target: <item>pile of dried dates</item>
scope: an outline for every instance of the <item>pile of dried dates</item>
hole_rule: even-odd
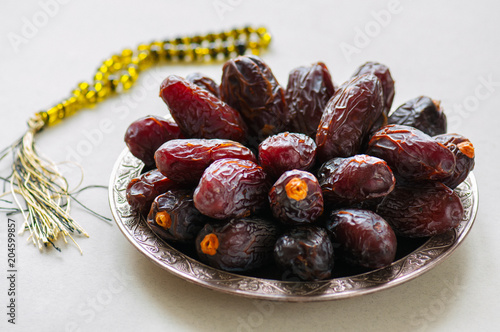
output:
[[[474,147],[466,137],[447,133],[446,117],[438,101],[421,95],[390,112],[395,92],[393,79],[388,68],[381,63],[369,62],[358,68],[350,80],[339,86],[335,85],[325,64],[319,62],[307,67],[299,67],[291,71],[286,88],[280,86],[269,67],[257,56],[241,56],[224,63],[220,86],[210,78],[198,73],[183,78],[172,74],[161,83],[160,96],[168,107],[171,117],[148,116],[131,123],[125,135],[125,141],[132,154],[145,163],[144,173],[130,182],[127,188],[127,199],[132,209],[143,216],[151,229],[158,237],[187,254],[215,268],[248,275],[288,280],[322,280],[384,267],[415,249],[431,236],[444,233],[457,227],[464,217],[464,208],[454,190],[467,176],[474,166]]]

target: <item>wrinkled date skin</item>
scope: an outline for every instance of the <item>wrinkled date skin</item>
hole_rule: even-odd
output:
[[[160,172],[177,182],[187,184],[197,184],[205,169],[214,161],[225,158],[236,158],[256,162],[256,158],[251,150],[239,143],[231,140],[215,139],[180,139],[168,141],[164,144],[156,151],[155,156],[156,164]]]
[[[194,193],[194,202],[197,209],[204,214],[215,219],[224,219],[245,217],[265,207],[267,202],[267,197],[270,185],[265,173],[262,168],[252,161],[246,160],[228,158],[215,161],[204,172]]]
[[[186,76],[186,80],[209,92],[215,96],[215,97],[219,98],[219,85],[212,79],[200,73],[192,73]]]
[[[388,120],[388,124],[395,124],[411,126],[418,129],[431,136],[433,136],[446,133],[447,129],[447,119],[445,114],[442,110],[439,102],[425,96],[421,96],[410,100],[396,109],[390,116]]]
[[[442,144],[416,128],[400,125],[388,125],[373,134],[368,144],[367,154],[378,157],[386,161],[396,175],[402,178],[410,181],[437,180],[442,180],[450,176],[454,171],[456,162],[454,154]]]
[[[420,186],[397,186],[392,193],[388,195],[378,207],[377,213],[387,220],[397,234],[406,237],[427,237],[444,233],[458,226],[464,215],[463,207],[460,199],[454,191],[438,181]]]
[[[318,129],[316,137],[317,151],[317,157],[320,162],[324,162],[335,157],[348,157],[359,153],[360,148],[364,138],[372,127],[376,119],[382,114],[384,107],[383,92],[382,87],[377,77],[373,75],[364,75],[356,77],[349,82],[340,87],[334,96],[327,105],[322,116]]]
[[[159,172],[156,168],[138,177],[131,180],[127,186],[126,191],[126,198],[133,211],[138,211],[141,215],[146,216],[149,212],[152,204],[154,200],[158,195],[162,194],[171,189],[179,188],[179,185]]]
[[[200,231],[196,239],[196,249],[200,259],[211,266],[222,270],[235,272],[246,271],[262,267],[272,262],[273,258],[273,248],[279,233],[278,226],[272,222],[263,219],[253,218],[244,218],[242,219],[234,219],[225,224],[219,225],[206,224],[204,228]]]
[[[371,269],[381,268],[390,264],[394,261],[397,247],[397,241],[395,233],[389,225],[382,217],[371,211],[358,209],[346,209],[333,211],[330,218],[326,223],[326,227],[332,236],[333,245],[338,247],[344,260],[350,264]]]
[[[258,152],[259,162],[267,174],[275,180],[286,171],[294,169],[303,170],[308,170],[314,165],[316,154],[316,145],[313,139],[304,134],[284,132],[269,137],[259,144]]]
[[[236,58],[228,61],[224,64],[220,88],[221,99],[240,112],[249,128],[249,138],[256,141],[250,141],[251,146],[256,146],[263,140],[270,135],[282,132],[285,128],[286,122],[288,118],[287,113],[284,94],[284,89],[280,86],[269,67],[258,56],[240,56]]]
[[[167,105],[173,117],[185,136],[189,138],[213,138],[228,139],[243,142],[246,140],[246,131],[244,122],[239,113],[234,109],[204,89],[199,87],[180,77],[175,75],[169,75],[162,83],[160,89],[160,96]]]
[[[274,257],[277,264],[286,274],[290,274],[296,276],[302,280],[307,281],[322,280],[330,278],[334,263],[334,253],[332,243],[325,229],[314,226],[299,226],[289,230],[278,239],[274,247]]]
[[[466,179],[469,173],[473,170],[475,163],[475,154],[474,147],[470,140],[463,136],[455,133],[445,134],[435,136],[434,139],[446,146],[455,155],[456,161],[455,169],[451,176],[442,180],[443,183],[452,189],[456,188],[461,183]]]
[[[365,155],[354,155],[356,156],[345,158],[335,158],[325,163],[318,171],[318,180],[323,192],[324,199],[331,204],[336,206],[343,205],[348,206],[353,205],[377,198],[383,197],[390,193],[394,188],[396,181],[392,171],[384,160],[376,157]]]
[[[285,96],[289,119],[287,129],[292,132],[302,133],[314,138],[324,109],[330,99],[334,94],[335,90],[330,73],[325,64],[320,61],[308,67],[299,67],[291,71],[289,75]]]
[[[286,225],[291,225],[310,224],[317,220],[323,213],[323,198],[321,188],[315,176],[309,172],[297,170],[292,170],[284,173],[276,182],[272,187],[269,193],[269,200],[273,216]]]
[[[175,121],[155,116],[147,116],[134,121],[127,129],[125,135],[124,140],[131,153],[137,158],[144,162],[147,167],[155,166],[154,156],[155,150],[168,140],[182,138],[181,132]]]
[[[391,75],[390,71],[388,67],[380,63],[374,62],[367,62],[359,67],[353,75],[353,77],[360,76],[366,74],[372,74],[376,76],[379,80],[382,86],[384,98],[384,110],[382,116],[386,120],[382,120],[381,125],[385,125],[384,121],[387,122],[387,118],[391,108],[395,94],[395,83]]]
[[[147,218],[147,223],[151,230],[161,238],[166,241],[183,242],[193,242],[199,232],[208,221],[207,217],[203,215],[194,207],[192,195],[191,191],[181,190],[171,190],[156,197],[152,205]]]

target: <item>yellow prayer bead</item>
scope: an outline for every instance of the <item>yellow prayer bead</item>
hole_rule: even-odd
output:
[[[138,68],[134,65],[130,65],[127,69],[127,71],[132,80],[132,81],[136,81],[139,75]]]
[[[271,41],[271,39],[272,39],[270,34],[268,33],[264,33],[266,34],[263,34],[261,38],[262,38],[262,46],[265,48],[267,48]]]
[[[124,90],[127,90],[131,88],[133,84],[131,77],[129,75],[125,74],[120,77],[120,81]]]
[[[133,55],[133,51],[130,49],[124,49],[121,53],[121,60],[123,64],[127,64],[130,63],[131,60]]]
[[[85,94],[85,98],[87,101],[89,106],[92,107],[97,103],[97,94],[95,90],[91,87],[87,93]]]
[[[66,116],[69,116],[75,113],[77,110],[75,103],[76,102],[76,98],[72,97],[63,101],[62,104],[64,107],[66,111]]]

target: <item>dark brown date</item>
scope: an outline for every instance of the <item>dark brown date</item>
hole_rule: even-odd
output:
[[[132,179],[127,186],[126,191],[126,198],[132,210],[136,211],[145,216],[149,213],[152,203],[157,196],[164,193],[168,190],[178,188],[179,185],[159,172],[156,168],[138,177]]]
[[[461,183],[466,179],[469,173],[473,170],[475,163],[475,154],[474,147],[470,140],[463,136],[455,133],[450,134],[444,134],[435,136],[434,139],[441,143],[449,149],[455,155],[456,161],[455,169],[451,176],[442,180],[443,183],[452,189],[456,188]]]
[[[350,264],[367,268],[372,269],[380,268],[388,265],[393,262],[396,254],[397,244],[396,235],[389,225],[382,217],[371,211],[358,209],[346,209],[342,210],[333,211],[329,219],[326,223],[326,227],[332,236],[332,241],[335,247],[339,248],[339,256]]]
[[[194,193],[194,202],[197,209],[204,214],[215,219],[220,219],[239,218],[248,216],[252,213],[266,207],[267,197],[270,186],[265,173],[262,168],[252,161],[246,160],[228,158],[218,160],[211,164],[204,172]]]
[[[131,153],[137,158],[144,162],[147,167],[155,166],[154,155],[157,148],[167,141],[173,139],[177,139],[183,137],[177,123],[172,120],[150,115],[139,119],[133,122],[127,129],[125,135],[124,140]]]
[[[409,237],[426,237],[441,234],[457,227],[464,216],[464,210],[460,199],[454,191],[443,184],[438,182],[431,182],[421,186],[397,186],[392,193],[388,195],[378,207],[377,211],[392,227],[398,235]]]
[[[391,108],[395,94],[395,83],[391,75],[390,71],[388,67],[382,64],[375,62],[366,62],[357,69],[353,75],[353,77],[360,76],[366,74],[372,74],[376,76],[379,80],[382,86],[384,98],[384,109],[382,117],[385,117],[385,123]],[[381,121],[383,124],[384,120]]]
[[[235,141],[219,139],[180,139],[169,141],[161,146],[155,153],[156,164],[160,172],[176,182],[188,184],[197,184],[204,171],[210,164],[216,160],[226,158],[235,158],[249,160],[256,162],[256,158],[250,149]]]
[[[314,165],[316,153],[316,145],[313,139],[304,134],[283,132],[269,137],[259,144],[258,155],[260,164],[268,175],[274,179],[276,179],[286,171],[294,169],[303,170],[308,170]]]
[[[200,73],[192,73],[186,76],[186,80],[213,94],[215,97],[219,98],[219,85],[212,79]]]
[[[411,126],[420,130],[430,136],[433,136],[446,133],[447,129],[447,121],[445,113],[442,110],[440,106],[440,102],[425,96],[421,96],[410,100],[396,109],[390,116],[388,120],[388,124],[395,124]]]
[[[310,224],[317,220],[323,213],[323,197],[321,188],[315,176],[309,172],[297,170],[293,170],[283,173],[272,187],[269,193],[269,200],[273,216],[286,225],[291,225]]]
[[[396,175],[410,181],[435,180],[442,180],[450,176],[454,171],[456,162],[453,153],[442,144],[416,128],[400,125],[388,125],[375,132],[368,144],[367,154],[375,156],[385,160]]]
[[[193,242],[199,232],[207,222],[208,218],[200,213],[194,206],[191,191],[181,190],[171,190],[156,197],[152,205],[147,218],[147,223],[151,230],[161,238],[166,241],[183,242]]]
[[[246,134],[245,125],[239,113],[234,109],[216,97],[211,93],[199,87],[176,75],[169,75],[162,83],[160,89],[160,96],[167,105],[173,117],[181,129],[184,135],[189,138],[214,138],[227,139],[244,142],[246,138]]]
[[[330,99],[333,95],[335,91],[331,76],[325,64],[320,61],[308,67],[299,67],[291,71],[289,75],[285,96],[289,119],[287,129],[292,132],[302,133],[314,138],[324,109]]]
[[[364,138],[369,132],[377,118],[382,114],[384,108],[383,89],[377,77],[373,75],[362,75],[354,78],[340,88],[326,106],[319,125],[316,137],[317,151],[317,157],[320,162],[324,162],[335,157],[346,157],[354,155],[360,152],[360,148]]]
[[[279,233],[277,225],[267,220],[255,218],[250,219],[245,218],[241,219],[234,219],[223,225],[216,225],[206,224],[204,228],[200,231],[196,239],[196,247],[200,260],[216,268],[232,272],[246,271],[262,267],[272,262],[273,256],[273,248]]]
[[[334,252],[332,243],[325,229],[314,226],[299,226],[288,231],[278,238],[274,247],[274,255],[276,263],[286,274],[297,277],[305,281],[322,280],[330,278],[334,263]]]
[[[349,206],[364,202],[385,196],[393,190],[395,185],[395,178],[392,171],[384,160],[376,157],[365,155],[354,155],[356,156],[345,158],[335,158],[325,163],[318,171],[318,180],[323,192],[324,199],[332,205],[338,206],[340,205]]]
[[[251,138],[250,144],[255,147],[263,140],[270,135],[278,133],[284,130],[288,118],[285,104],[284,89],[280,86],[269,67],[258,56],[240,56],[236,58],[228,61],[224,64],[220,88],[221,99],[240,112],[249,128],[249,139]]]

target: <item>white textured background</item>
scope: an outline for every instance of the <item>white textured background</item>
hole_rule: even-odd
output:
[[[395,106],[421,94],[441,100],[450,121],[449,129],[470,137],[476,148],[476,173],[480,195],[480,206],[476,224],[462,246],[444,263],[417,279],[392,289],[363,297],[322,303],[286,304],[256,301],[217,293],[186,282],[155,266],[130,245],[115,225],[108,225],[75,208],[73,214],[91,235],[89,239],[79,239],[83,256],[72,246],[63,246],[62,254],[51,250],[42,254],[25,242],[27,235],[18,237],[17,325],[7,324],[6,239],[6,215],[0,215],[0,331],[307,331],[445,331],[496,331],[500,323],[500,290],[499,273],[500,231],[497,200],[500,106],[500,26],[498,1],[291,1],[209,0],[201,1],[131,0],[113,1],[1,0],[0,12],[0,146],[5,146],[24,132],[26,120],[36,111],[49,107],[68,95],[78,81],[90,79],[99,63],[113,53],[151,40],[223,29],[246,24],[265,25],[273,35],[272,47],[264,57],[281,83],[285,84],[291,68],[321,60],[327,64],[336,83],[344,82],[360,64],[371,59],[389,65],[396,82]],[[38,136],[38,148],[57,162],[66,160],[80,150],[80,163],[85,171],[84,183],[106,185],[115,160],[124,147],[123,134],[129,123],[143,115],[164,113],[165,107],[157,96],[160,79],[169,74],[185,75],[200,70],[215,78],[220,78],[220,64],[201,67],[189,66],[166,66],[145,74],[128,95],[108,100],[92,110],[86,110]],[[79,196],[92,208],[110,216],[106,190],[96,189]],[[99,129],[102,119],[112,120],[112,127],[105,131]],[[382,25],[375,20],[384,11],[389,14]],[[356,53],[348,54],[342,51],[342,46],[356,47]],[[358,34],[367,28],[371,36],[363,41]],[[22,216],[15,216],[19,226]]]

